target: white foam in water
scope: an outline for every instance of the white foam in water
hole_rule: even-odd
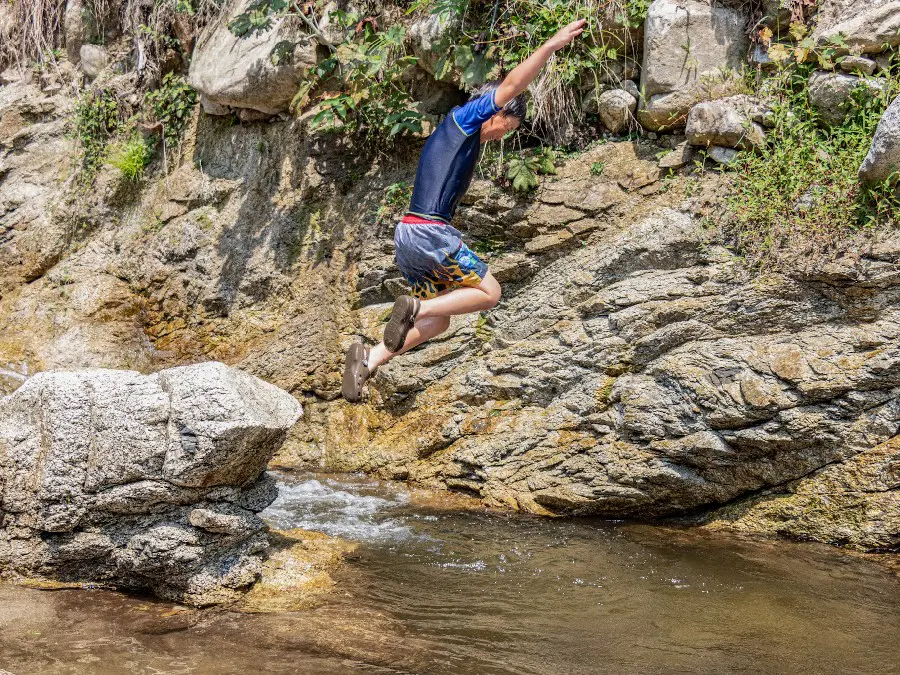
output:
[[[279,481],[279,495],[276,501],[260,515],[280,529],[299,528],[316,531],[354,541],[367,542],[403,541],[420,536],[400,518],[392,518],[385,515],[408,504],[408,492],[398,489],[384,497],[351,492],[344,488],[356,486],[331,480],[310,479],[302,482],[292,484]],[[359,486],[364,489],[369,486]]]

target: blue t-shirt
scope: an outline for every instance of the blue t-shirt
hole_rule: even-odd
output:
[[[479,153],[481,125],[502,109],[494,102],[494,91],[454,109],[428,138],[422,152],[418,165],[410,207],[408,213],[450,223],[460,199],[470,185]]]

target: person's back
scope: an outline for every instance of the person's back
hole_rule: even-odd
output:
[[[450,225],[459,202],[471,183],[482,143],[499,139],[519,126],[525,115],[524,91],[554,52],[566,45],[583,32],[584,19],[565,27],[508,75],[501,83],[487,85],[468,103],[451,111],[426,141],[418,166],[409,211],[395,229],[395,248],[398,267],[412,288],[413,295],[403,295],[396,300],[382,342],[370,350],[360,343],[352,345],[346,357],[342,389],[343,396],[350,401],[361,401],[364,383],[380,365],[447,330],[452,316],[487,310],[496,306],[502,290],[483,262],[462,241],[460,232]]]

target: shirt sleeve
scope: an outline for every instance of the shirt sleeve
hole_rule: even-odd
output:
[[[501,108],[497,106],[494,100],[495,90],[467,103],[456,110],[452,114],[456,123],[466,136],[470,136],[481,129],[482,124],[492,117],[496,113],[500,112]]]

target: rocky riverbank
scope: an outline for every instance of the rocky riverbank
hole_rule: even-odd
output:
[[[106,162],[86,189],[67,159],[80,151],[71,134],[74,95],[104,87],[129,97],[144,78],[129,69],[131,43],[111,41],[103,68],[89,73],[82,50],[56,72],[5,71],[0,97],[0,386],[5,394],[36,381],[31,374],[58,368],[127,368],[148,372],[210,358],[227,362],[290,391],[305,409],[278,457],[279,464],[362,471],[473,495],[485,503],[542,513],[661,519],[675,517],[748,531],[817,539],[864,550],[896,551],[900,538],[896,436],[900,425],[900,240],[897,229],[857,232],[828,254],[762,272],[749,268],[727,234],[713,224],[731,181],[715,167],[768,142],[773,112],[765,101],[742,92],[742,78],[709,78],[725,63],[734,72],[759,65],[746,36],[747,9],[688,0],[652,2],[638,40],[598,93],[594,141],[563,156],[532,192],[515,192],[501,176],[482,175],[460,209],[458,225],[504,285],[502,305],[485,316],[459,318],[440,340],[385,367],[372,382],[367,403],[353,407],[337,399],[343,352],[353,340],[378,340],[390,300],[405,287],[392,261],[392,223],[413,174],[421,137],[409,136],[388,153],[371,153],[349,137],[310,131],[310,116],[289,117],[290,91],[322,50],[322,36],[298,38],[290,68],[267,57],[293,34],[279,24],[243,43],[229,34],[225,15],[210,23],[181,69],[199,92],[199,104],[188,108],[181,147],[136,182]],[[893,39],[883,28],[900,15],[900,3],[886,2],[858,13],[851,2],[826,2],[809,40],[842,34],[853,61],[814,74],[813,101],[826,117],[848,111],[857,84],[876,92]],[[436,81],[424,58],[415,79],[433,117],[461,97],[459,71]],[[862,178],[884,178],[896,156],[896,105],[884,118]],[[233,37],[231,82],[212,81],[207,72]],[[410,26],[410,50],[425,55],[441,33]],[[764,53],[805,48],[782,27]],[[693,46],[691,68],[677,65],[686,30]],[[345,36],[321,31],[330,43]]]

